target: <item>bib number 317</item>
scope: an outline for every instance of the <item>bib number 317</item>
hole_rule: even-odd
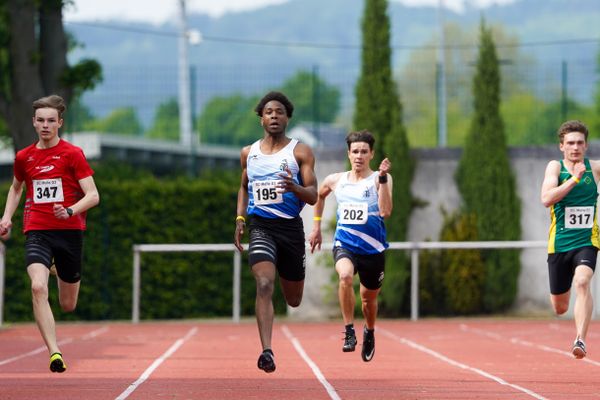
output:
[[[590,228],[593,226],[594,212],[594,207],[591,206],[587,207],[565,207],[565,227],[569,229],[575,229]]]

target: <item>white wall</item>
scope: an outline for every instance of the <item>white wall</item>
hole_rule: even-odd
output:
[[[443,218],[441,207],[450,212],[458,208],[461,201],[454,177],[461,151],[457,149],[419,149],[412,151],[416,161],[414,177],[411,189],[414,196],[428,202],[427,206],[414,209],[409,222],[408,241],[438,240]],[[562,156],[557,146],[545,146],[528,148],[514,148],[509,151],[516,180],[518,193],[521,200],[521,218],[522,240],[546,240],[550,218],[549,211],[540,202],[540,190],[546,165],[550,159],[558,159]],[[336,287],[330,278],[333,274],[330,249],[325,249],[319,258],[307,253],[307,274],[303,304],[298,308],[290,311],[291,315],[300,318],[317,318],[339,316],[339,311],[335,294]],[[547,268],[547,254],[545,249],[528,249],[521,252],[521,270],[518,283],[518,292],[514,307],[515,312],[552,314],[549,299],[549,288]],[[344,170],[346,166],[346,155],[343,148],[338,154],[317,154],[316,171],[319,183],[330,173]],[[307,206],[302,214],[307,237],[312,228],[313,207]],[[332,197],[327,203],[323,217],[325,221],[335,217],[335,201]],[[589,157],[595,159],[600,158],[600,143],[591,143],[588,153]],[[600,281],[594,278],[593,287],[594,293],[600,293]],[[600,299],[595,296],[595,309],[600,311]],[[330,242],[332,237],[324,235],[323,241]],[[323,263],[323,259],[329,260],[329,267]],[[572,308],[566,316],[572,315]],[[400,166],[392,166],[392,171]]]

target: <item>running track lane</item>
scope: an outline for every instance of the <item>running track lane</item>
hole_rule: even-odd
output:
[[[466,399],[483,398],[506,399],[565,399],[597,397],[600,393],[596,382],[600,364],[593,356],[600,354],[599,323],[592,323],[588,340],[589,358],[578,362],[568,353],[574,330],[573,322],[562,320],[527,321],[456,319],[457,320],[379,321],[376,333],[376,353],[373,362],[363,363],[360,356],[362,333],[358,330],[359,344],[355,353],[341,353],[342,323],[301,323],[275,324],[273,342],[278,370],[270,375],[255,368],[259,347],[256,325],[252,322],[237,324],[210,322],[144,323],[135,326],[127,323],[104,325],[94,324],[58,325],[58,333],[69,370],[63,374],[53,374],[47,371],[48,357],[40,339],[35,325],[21,325],[0,330],[0,385],[3,399],[115,399],[126,393],[126,399],[171,398],[212,399],[363,399]]]

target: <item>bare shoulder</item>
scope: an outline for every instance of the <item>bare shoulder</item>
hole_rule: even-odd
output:
[[[556,160],[552,160],[548,162],[546,169],[546,174],[551,173],[555,173],[557,176],[560,172],[560,162]]]
[[[251,145],[247,145],[242,148],[240,154],[243,157],[247,157],[250,151],[251,147]]]
[[[335,188],[338,182],[345,172],[336,172],[338,173],[334,173],[327,175],[323,181],[323,186],[329,187],[331,190],[335,190]]]
[[[589,159],[592,170],[596,171],[596,172],[600,171],[600,160],[590,160]]]
[[[314,158],[314,154],[312,148],[308,145],[306,143],[298,142],[294,149],[294,152],[297,158],[305,159],[308,158]]]

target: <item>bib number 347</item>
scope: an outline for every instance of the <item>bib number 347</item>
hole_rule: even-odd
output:
[[[62,179],[60,178],[56,178],[52,179],[33,180],[33,197],[34,203],[45,203],[64,202]]]

